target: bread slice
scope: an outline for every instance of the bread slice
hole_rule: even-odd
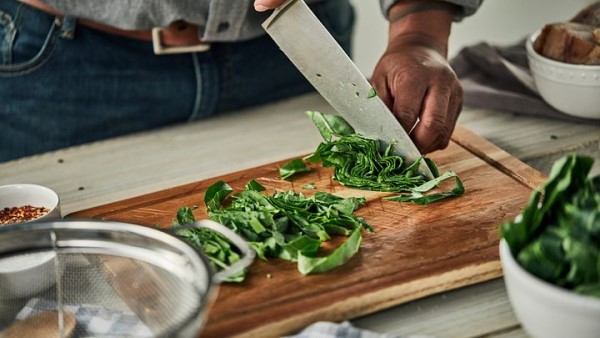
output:
[[[600,32],[596,31],[596,27],[586,24],[571,22],[561,22],[546,25],[542,30],[541,34],[535,41],[534,48],[538,53],[546,57],[559,61],[573,64],[600,65]]]

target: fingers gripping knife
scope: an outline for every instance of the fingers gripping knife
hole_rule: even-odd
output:
[[[368,137],[381,140],[385,148],[390,142],[395,144],[394,153],[409,161],[413,161],[421,157],[421,155],[409,136],[384,103],[375,93],[370,84],[347,55],[310,9],[303,0],[288,0],[276,9],[262,25],[284,53],[298,69],[338,113],[342,116],[360,133]],[[419,171],[429,178],[434,177],[424,161],[421,161]]]

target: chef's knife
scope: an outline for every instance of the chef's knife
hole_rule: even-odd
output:
[[[358,133],[368,137],[381,140],[385,147],[391,142],[395,143],[395,154],[401,156],[408,161],[413,161],[422,156],[409,136],[384,103],[374,92],[370,84],[343,50],[306,4],[303,0],[288,0],[276,9],[262,25],[267,32],[290,60],[328,102],[331,106],[353,126]],[[434,177],[424,161],[421,161],[420,172],[429,178]]]

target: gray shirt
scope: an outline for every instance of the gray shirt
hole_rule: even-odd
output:
[[[199,37],[205,41],[236,41],[250,39],[264,34],[261,24],[271,13],[257,13],[253,7],[254,0],[42,0],[47,4],[66,14],[101,22],[123,29],[142,30],[165,26],[176,20],[183,20],[200,26]],[[458,16],[457,20],[476,11],[483,0],[443,0],[463,6],[463,13]],[[388,8],[399,0],[379,0],[383,13],[387,13]],[[304,0],[310,4],[327,0]]]

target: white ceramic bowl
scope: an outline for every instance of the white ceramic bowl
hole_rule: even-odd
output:
[[[559,62],[545,57],[539,54],[534,50],[533,45],[540,32],[540,30],[530,36],[526,42],[526,46],[530,69],[537,89],[542,98],[550,105],[561,112],[578,117],[593,119],[600,119],[600,66],[590,65],[578,65]]]
[[[55,261],[56,253],[47,251],[24,254],[13,257],[3,257],[0,260],[0,284],[2,288],[0,291],[0,300],[8,299],[27,298],[31,297],[49,288],[55,284],[55,278],[51,278],[55,275]]]
[[[0,186],[0,209],[7,207],[18,207],[26,205],[29,205],[37,207],[44,207],[50,210],[48,213],[36,219],[20,223],[25,223],[37,221],[49,221],[61,219],[60,204],[60,200],[58,195],[52,190],[43,186],[32,184],[12,184],[8,185]]]
[[[500,243],[500,257],[508,296],[514,311],[526,332],[536,338],[564,338],[568,337],[587,338],[600,338],[600,299],[590,296],[584,296],[563,288],[554,285],[540,279],[523,269],[514,258],[506,242],[503,239]]]
[[[54,260],[56,256],[54,252],[35,252],[12,258],[0,259],[0,284],[2,288],[0,292],[0,299],[24,298],[44,290],[55,284],[54,279],[48,278],[43,278],[39,276],[50,276],[55,267]],[[61,220],[60,203],[59,196],[52,190],[43,186],[32,184],[13,184],[0,186],[0,209],[28,205],[47,208],[50,212],[33,220],[11,224],[15,226],[41,221]],[[5,225],[0,223],[0,227]]]

